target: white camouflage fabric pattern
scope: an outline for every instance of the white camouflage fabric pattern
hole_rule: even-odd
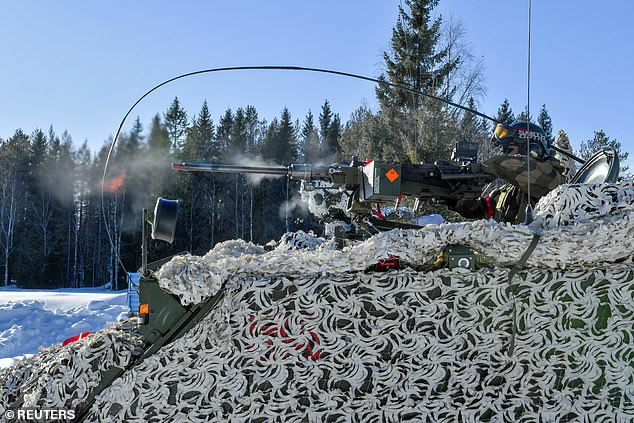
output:
[[[545,196],[536,208],[536,221],[529,227],[487,221],[434,225],[415,231],[390,231],[338,252],[330,242],[302,233],[288,236],[273,252],[239,240],[218,245],[204,257],[185,256],[174,259],[157,273],[162,287],[178,296],[183,304],[198,303],[225,289],[224,299],[199,326],[124,375],[98,397],[86,421],[142,422],[153,421],[268,421],[473,422],[479,421],[560,422],[629,422],[634,414],[634,263],[633,184],[566,186],[558,196]],[[72,397],[86,393],[77,386],[91,382],[79,371],[69,372],[67,365],[47,370],[47,361],[59,356],[38,355],[1,373],[3,394],[9,385],[19,394],[21,380],[31,386],[55,379],[62,387],[44,390],[29,404],[51,407],[72,404]],[[482,253],[489,268],[473,271],[428,270],[443,247],[450,244],[470,245]],[[386,273],[366,272],[369,265],[395,254],[410,268]],[[520,259],[536,232],[543,236],[526,265],[508,284],[509,267]],[[96,356],[115,361],[120,347],[111,343],[112,353],[96,350],[93,357],[75,356],[71,368],[87,369]],[[8,378],[4,375],[21,372],[33,376]],[[54,348],[60,354],[71,346]],[[514,349],[509,351],[514,331]]]
[[[241,421],[264,422],[274,421],[311,422],[335,421],[392,422],[417,421],[536,421],[555,422],[578,421],[625,421],[634,414],[634,377],[630,360],[634,342],[634,270],[626,265],[605,270],[583,271],[521,271],[511,289],[507,282],[508,270],[417,272],[413,270],[386,273],[298,276],[286,271],[270,277],[243,274],[230,279],[223,304],[192,332],[147,360],[98,398],[89,421]],[[508,356],[514,300],[518,307],[517,330],[514,353]]]
[[[536,220],[532,226],[537,227],[554,228],[573,224],[578,225],[593,221],[610,220],[617,220],[629,215],[634,209],[634,181],[609,184],[575,184],[561,185],[543,197],[535,207]],[[598,241],[605,241],[604,237]]]
[[[75,409],[82,403],[92,389],[98,385],[101,380],[101,372],[113,366],[124,368],[137,356],[142,352],[144,344],[131,322],[125,321],[116,324],[111,328],[100,331],[66,346],[56,345],[42,349],[38,354],[21,361],[10,367],[0,370],[0,422],[6,412],[17,400],[22,400],[22,407],[38,407]]]
[[[289,247],[283,242],[272,252],[266,254],[263,248],[241,241],[231,241],[218,245],[203,257],[187,256],[177,258],[163,267],[157,274],[161,287],[177,295],[184,305],[199,303],[214,295],[229,276],[241,272],[251,272],[264,275],[277,274],[281,269],[292,268],[305,275],[319,274],[327,268],[335,274],[364,271],[371,265],[392,255],[400,258],[401,262],[418,269],[429,269],[445,247],[452,244],[468,245],[480,252],[489,266],[506,267],[514,265],[525,251],[535,233],[541,234],[540,242],[526,264],[529,268],[554,269],[603,267],[611,263],[632,263],[634,247],[634,182],[623,182],[618,184],[589,184],[563,185],[541,199],[535,208],[535,220],[530,226],[516,225],[488,220],[427,226],[419,230],[395,230],[379,234],[364,242],[341,250],[335,250],[333,244],[304,233],[298,233],[291,239],[311,248],[305,250]]]

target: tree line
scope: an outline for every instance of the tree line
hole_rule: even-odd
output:
[[[263,244],[301,225],[317,228],[309,216],[294,207],[297,184],[284,178],[274,178],[255,182],[242,175],[221,175],[177,174],[170,171],[171,163],[177,161],[277,164],[305,161],[324,161],[338,156],[337,146],[343,130],[340,116],[332,111],[327,100],[322,106],[317,123],[310,112],[301,126],[286,108],[270,122],[261,119],[253,106],[226,111],[215,124],[205,101],[198,113],[190,117],[176,97],[165,113],[155,115],[146,132],[138,117],[130,130],[120,136],[109,162],[109,168],[102,185],[103,171],[111,140],[107,140],[94,156],[85,143],[78,149],[74,148],[71,136],[66,131],[59,137],[51,127],[46,133],[37,128],[30,135],[19,129],[8,139],[0,141],[0,242],[4,285],[15,283],[24,287],[94,286],[109,282],[116,288],[126,283],[116,257],[121,259],[127,270],[136,270],[140,264],[142,209],[152,209],[157,196],[182,199],[176,241],[170,246],[156,242],[152,249],[156,257],[185,250],[202,255],[217,243],[229,239],[240,238]]]
[[[126,279],[118,263],[118,256],[130,272],[140,267],[142,208],[152,209],[157,196],[181,200],[175,244],[151,242],[151,260],[184,251],[202,255],[219,242],[239,238],[261,244],[278,238],[285,232],[301,229],[321,232],[317,221],[298,205],[297,194],[298,182],[283,178],[257,178],[225,174],[176,174],[170,171],[171,162],[205,162],[243,164],[331,163],[356,157],[387,161],[426,162],[449,158],[457,140],[478,144],[480,159],[495,154],[490,143],[492,125],[475,114],[450,107],[444,103],[395,88],[394,83],[475,109],[485,92],[482,64],[470,53],[464,29],[459,23],[432,14],[438,0],[407,0],[399,8],[399,16],[393,28],[390,48],[383,53],[384,65],[376,90],[377,110],[362,105],[344,122],[326,99],[315,116],[310,110],[300,121],[286,108],[269,122],[252,106],[226,110],[215,121],[206,100],[196,114],[186,111],[177,97],[163,113],[157,113],[145,129],[139,117],[117,141],[102,188],[103,168],[112,142],[108,139],[97,153],[90,152],[86,142],[76,149],[70,134],[36,129],[28,134],[19,128],[8,140],[0,139],[0,265],[4,285],[15,283],[23,287],[78,287],[110,284],[114,289],[125,286]],[[498,108],[497,119],[507,123],[527,117],[524,113],[515,116],[507,99]],[[619,144],[601,132],[582,146],[582,154],[605,143]],[[536,120],[552,140],[552,122],[544,104]]]

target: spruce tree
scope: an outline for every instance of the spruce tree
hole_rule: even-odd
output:
[[[238,108],[235,113],[229,135],[229,140],[228,153],[231,158],[237,155],[244,155],[247,147],[246,120],[245,112],[242,108]]]
[[[143,130],[143,126],[138,115],[134,122],[130,134],[130,138],[133,139],[134,143],[138,145],[140,145],[144,138],[142,134]]]
[[[30,146],[30,137],[19,128],[8,140],[0,145],[0,254],[3,260],[0,264],[4,271],[3,283],[6,287],[13,278],[20,283],[26,282],[26,273],[20,265],[21,259],[15,255],[20,253],[21,242],[26,230],[25,223],[25,207],[28,202],[28,165]]]
[[[181,148],[186,136],[188,127],[188,119],[187,114],[181,106],[177,97],[175,97],[168,110],[164,115],[164,123],[172,149],[176,151]]]
[[[540,110],[538,117],[537,123],[544,131],[546,135],[549,145],[553,145],[554,143],[553,128],[552,121],[546,108],[546,104],[543,104]]]
[[[342,156],[348,158],[357,155],[360,159],[373,158],[378,160],[381,143],[373,135],[373,131],[376,130],[376,117],[368,107],[362,106],[352,112],[350,119],[347,121],[341,139]]]
[[[276,152],[277,150],[276,158],[280,164],[288,164],[297,160],[297,132],[292,120],[291,115],[287,108],[284,108],[281,115],[280,124],[277,133],[277,143]]]
[[[438,0],[405,0],[406,9],[399,5],[399,14],[396,25],[392,28],[391,49],[382,53],[387,71],[378,78],[383,81],[406,86],[418,92],[433,93],[443,85],[447,76],[459,63],[458,57],[453,60],[447,61],[448,49],[438,49],[441,25],[441,17],[432,19],[432,9],[438,4]],[[383,108],[407,112],[416,109],[421,103],[422,99],[405,91],[380,83],[375,92]]]
[[[501,122],[508,125],[512,124],[516,120],[512,110],[509,103],[508,99],[504,99],[503,103],[499,106],[497,114],[496,119]]]
[[[141,142],[143,138],[142,133],[142,125],[138,116],[137,116],[130,131],[126,137],[121,137],[117,145],[119,157],[127,163],[137,158],[141,149]]]
[[[272,161],[276,159],[276,153],[275,149],[279,128],[279,122],[276,116],[267,126],[263,141],[260,146],[260,154],[264,160],[268,161]]]
[[[460,64],[461,56],[449,57],[450,45],[440,46],[442,17],[432,18],[432,11],[439,0],[407,0],[404,7],[399,5],[399,14],[396,24],[393,28],[390,49],[384,52],[385,72],[378,78],[382,81],[405,86],[415,91],[449,99],[455,89],[448,83],[448,77]],[[382,132],[381,151],[382,159],[416,162],[440,159],[450,152],[453,147],[455,131],[446,129],[457,126],[452,114],[447,112],[447,106],[436,101],[386,84],[379,84],[375,91],[380,105],[377,133]]]
[[[246,152],[249,154],[253,154],[256,150],[261,137],[263,132],[262,123],[259,119],[257,111],[255,107],[250,105],[245,108],[245,126],[246,148]]]
[[[332,121],[326,140],[327,153],[331,161],[337,161],[340,157],[340,152],[341,150],[339,142],[342,135],[343,129],[340,118],[339,114],[335,114]]]
[[[610,139],[603,130],[599,131],[595,131],[593,138],[582,142],[579,149],[578,154],[580,158],[587,160],[595,153],[602,148],[609,147],[615,150],[620,162],[620,171],[623,175],[630,167],[624,165],[630,153],[621,151],[621,143],[615,139]]]
[[[318,131],[314,123],[314,117],[311,110],[309,110],[303,123],[301,129],[300,137],[301,143],[301,152],[303,160],[308,163],[313,163],[317,161],[319,157],[319,138]]]
[[[487,160],[489,158],[500,154],[499,147],[496,143],[493,142],[491,138],[492,130],[490,123],[487,119],[480,119],[478,127],[480,138],[477,157],[480,162]]]
[[[217,182],[215,175],[212,175],[208,178],[201,175],[191,174],[179,178],[177,189],[179,197],[183,199],[182,212],[182,227],[185,233],[183,238],[187,240],[186,249],[191,252],[201,254],[209,250],[216,240],[216,232],[218,224],[216,220],[216,214],[217,200],[216,196]],[[204,101],[200,111],[195,117],[188,132],[182,151],[183,160],[198,162],[216,162],[220,154],[215,134],[216,129],[206,101]]]
[[[47,153],[48,145],[46,136],[42,130],[36,129],[31,136],[30,155],[30,163],[32,171],[31,173],[34,173],[33,170],[39,169],[44,161]]]
[[[160,154],[165,154],[169,151],[170,145],[169,136],[164,126],[161,122],[160,116],[158,113],[153,117],[147,141],[147,145],[150,152],[156,152]]]
[[[46,186],[46,172],[45,163],[48,147],[47,137],[41,130],[36,129],[31,136],[31,142],[29,174],[28,186],[29,186],[28,204],[26,212],[29,225],[33,229],[24,239],[27,244],[27,256],[30,260],[33,270],[34,282],[39,284],[46,278],[48,257],[50,253],[50,230],[52,214],[52,199],[49,191]]]
[[[532,123],[534,123],[534,118],[532,114],[529,115],[528,109],[527,108],[523,108],[525,109],[516,117],[516,121],[520,122],[524,122],[528,121]]]
[[[230,108],[227,108],[224,114],[220,119],[216,130],[216,134],[218,146],[223,156],[228,150],[229,146],[229,139],[231,131],[233,124],[233,114]]]
[[[325,100],[324,104],[322,105],[321,112],[319,116],[320,131],[319,133],[320,137],[320,141],[319,154],[320,158],[324,158],[330,154],[329,147],[329,139],[333,116],[328,100]]]
[[[183,157],[188,160],[201,161],[213,161],[217,160],[219,154],[217,144],[215,141],[215,129],[213,121],[210,114],[206,100],[202,104],[201,110],[193,122],[191,127],[188,132],[183,148]]]

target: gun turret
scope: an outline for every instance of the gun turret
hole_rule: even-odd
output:
[[[460,200],[479,198],[485,184],[495,178],[490,175],[483,173],[478,163],[460,165],[447,161],[438,161],[433,164],[406,164],[369,161],[361,163],[354,159],[351,164],[335,164],[327,166],[304,164],[292,164],[288,166],[251,166],[241,165],[174,163],[172,167],[174,171],[193,172],[233,173],[287,176],[307,181],[328,181],[334,187],[351,191],[351,203],[348,211],[370,211],[373,204],[395,201],[404,196],[410,196],[418,200],[433,199],[437,201],[451,203]]]

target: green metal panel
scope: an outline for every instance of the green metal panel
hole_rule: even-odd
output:
[[[390,163],[372,162],[364,166],[361,176],[362,180],[360,183],[361,186],[360,201],[371,201],[396,200],[401,193],[401,165],[397,163]]]
[[[458,268],[463,268],[472,270],[476,270],[476,259],[475,254],[473,249],[467,246],[459,245],[451,245],[447,247],[447,255],[448,261],[447,265],[449,269]]]
[[[149,316],[147,324],[139,326],[139,330],[146,339],[151,343],[169,331],[188,311],[180,303],[176,297],[168,293],[161,288],[155,278],[151,277],[145,277],[141,279],[139,286],[139,300],[141,304],[149,304]]]

